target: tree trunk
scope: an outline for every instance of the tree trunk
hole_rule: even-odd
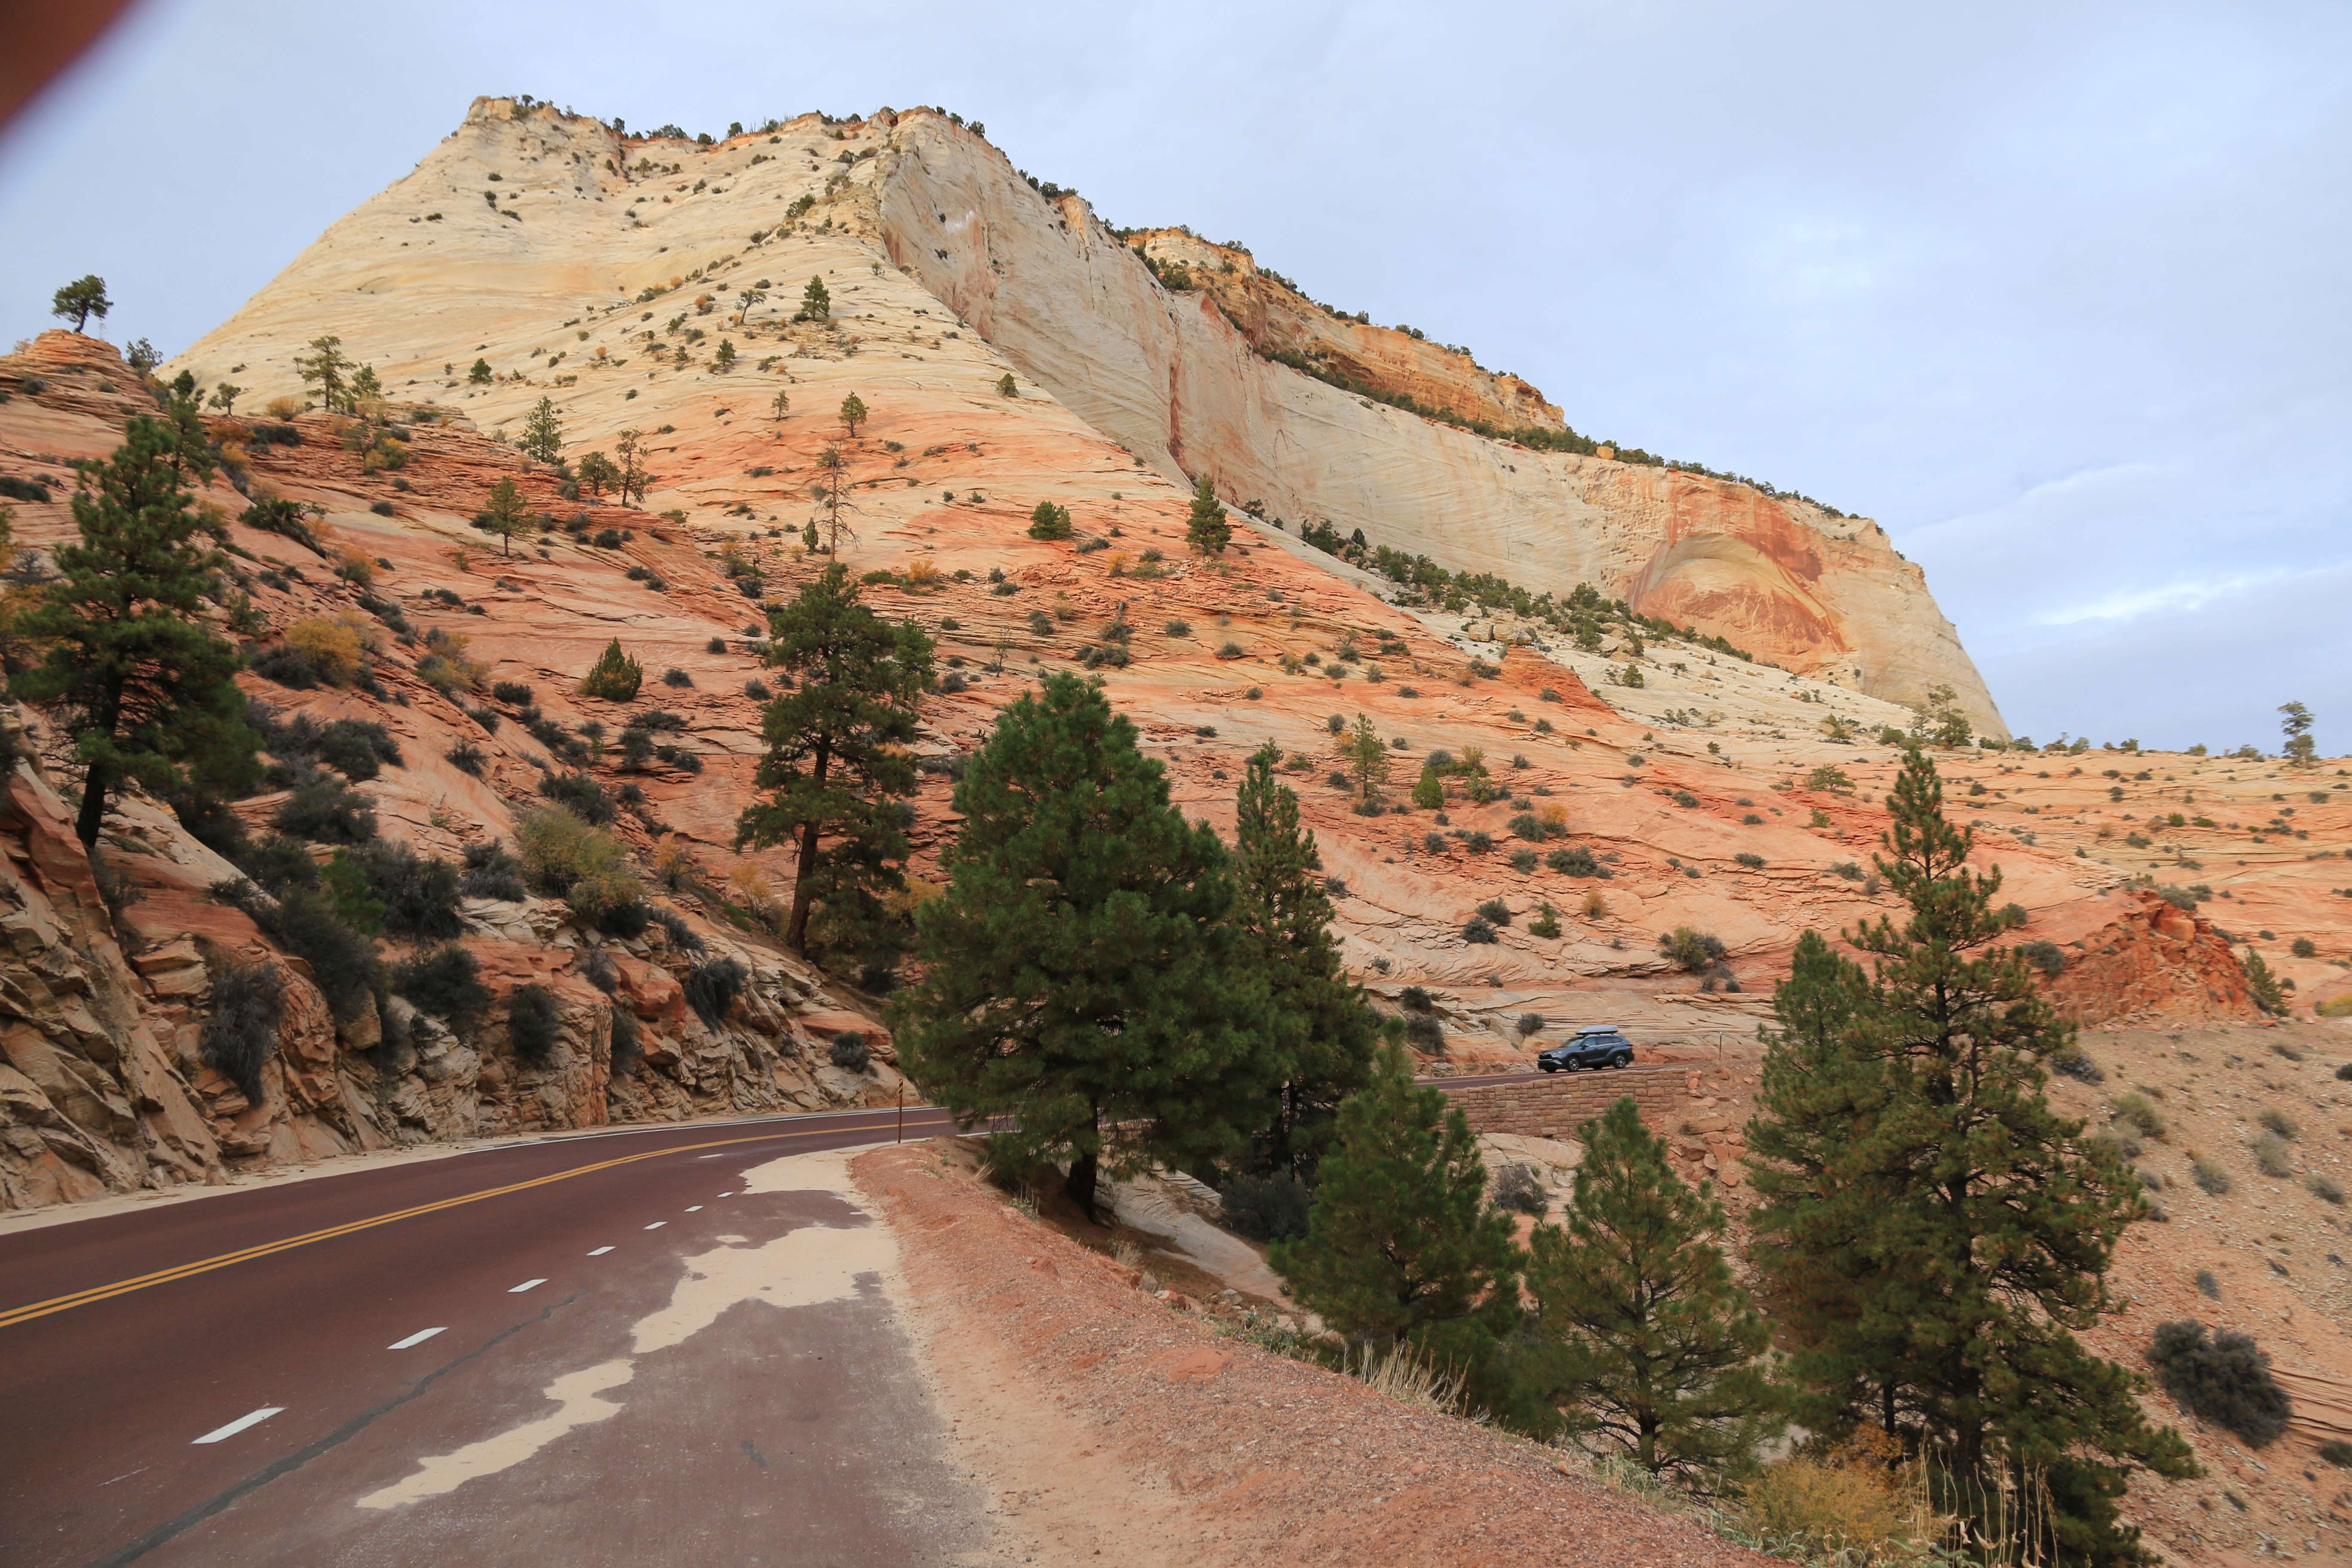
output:
[[[813,821],[803,825],[794,883],[793,901],[787,930],[787,946],[797,955],[806,957],[806,931],[811,913],[808,883],[813,873],[817,853],[818,825]]]
[[[1092,1152],[1074,1156],[1066,1181],[1066,1193],[1088,1218],[1093,1218],[1099,1167],[1099,1156]]]
[[[81,804],[77,819],[77,836],[86,850],[92,847],[101,828],[107,798],[111,781],[103,768],[94,764],[86,775]]]

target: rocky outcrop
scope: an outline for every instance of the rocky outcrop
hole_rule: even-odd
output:
[[[2137,890],[2120,896],[2123,907],[2109,922],[2061,949],[2064,970],[2046,982],[2043,992],[2067,1017],[2087,1026],[2248,1021],[2260,1017],[2242,966],[2223,935],[2204,916],[2186,910],[2151,891]]]

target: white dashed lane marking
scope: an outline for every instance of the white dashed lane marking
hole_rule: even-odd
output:
[[[262,1407],[202,1436],[193,1440],[193,1445],[205,1445],[217,1443],[240,1433],[282,1412],[285,1407]]]
[[[607,1245],[592,1250],[586,1255],[592,1257],[599,1257],[609,1253],[614,1250],[614,1246]]]
[[[393,1351],[398,1351],[415,1347],[445,1331],[446,1325],[423,1330],[400,1340],[386,1348]]]
[[[698,1205],[688,1207],[684,1212],[688,1213],[699,1212],[703,1206]]]
[[[527,1280],[510,1289],[509,1293],[521,1293],[531,1289],[538,1286],[547,1282],[544,1277]]]
[[[644,1227],[647,1231],[657,1228],[661,1228],[667,1222],[655,1222]]]

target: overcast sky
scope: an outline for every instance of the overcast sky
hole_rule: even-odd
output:
[[[1000,5],[905,0],[895,5],[404,4],[387,8],[236,0],[151,0],[0,138],[0,341],[38,331],[58,283],[96,270],[120,303],[106,331],[175,352],[230,312],[333,219],[408,170],[482,93],[529,92],[589,114],[722,132],[730,121],[934,102],[980,120],[1018,166],[1082,191],[1112,224],[1187,223],[1212,238],[1240,240],[1319,300],[1416,327],[1535,382],[1581,431],[1760,478],[1882,521],[1928,578],[2018,731],[2276,749],[2278,702],[2299,698],[2318,711],[2323,751],[2352,751],[2352,5],[2282,4],[1951,6],[1723,4]]]

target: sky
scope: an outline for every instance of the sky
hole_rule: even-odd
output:
[[[148,0],[0,136],[0,342],[37,332],[57,284],[95,270],[118,301],[106,333],[175,352],[236,309],[331,221],[412,167],[481,94],[527,92],[584,113],[722,133],[730,121],[934,103],[979,120],[1020,168],[1081,191],[1113,225],[1179,224],[1244,244],[1317,299],[1457,344],[1537,384],[1580,431],[1766,480],[1880,521],[1927,579],[2018,732],[2276,750],[2280,702],[2308,703],[2325,754],[2352,742],[2352,5],[2326,4],[1891,5],[1728,3],[1120,5],[905,0],[887,8],[709,1],[691,7],[413,1],[390,9],[242,0]]]

